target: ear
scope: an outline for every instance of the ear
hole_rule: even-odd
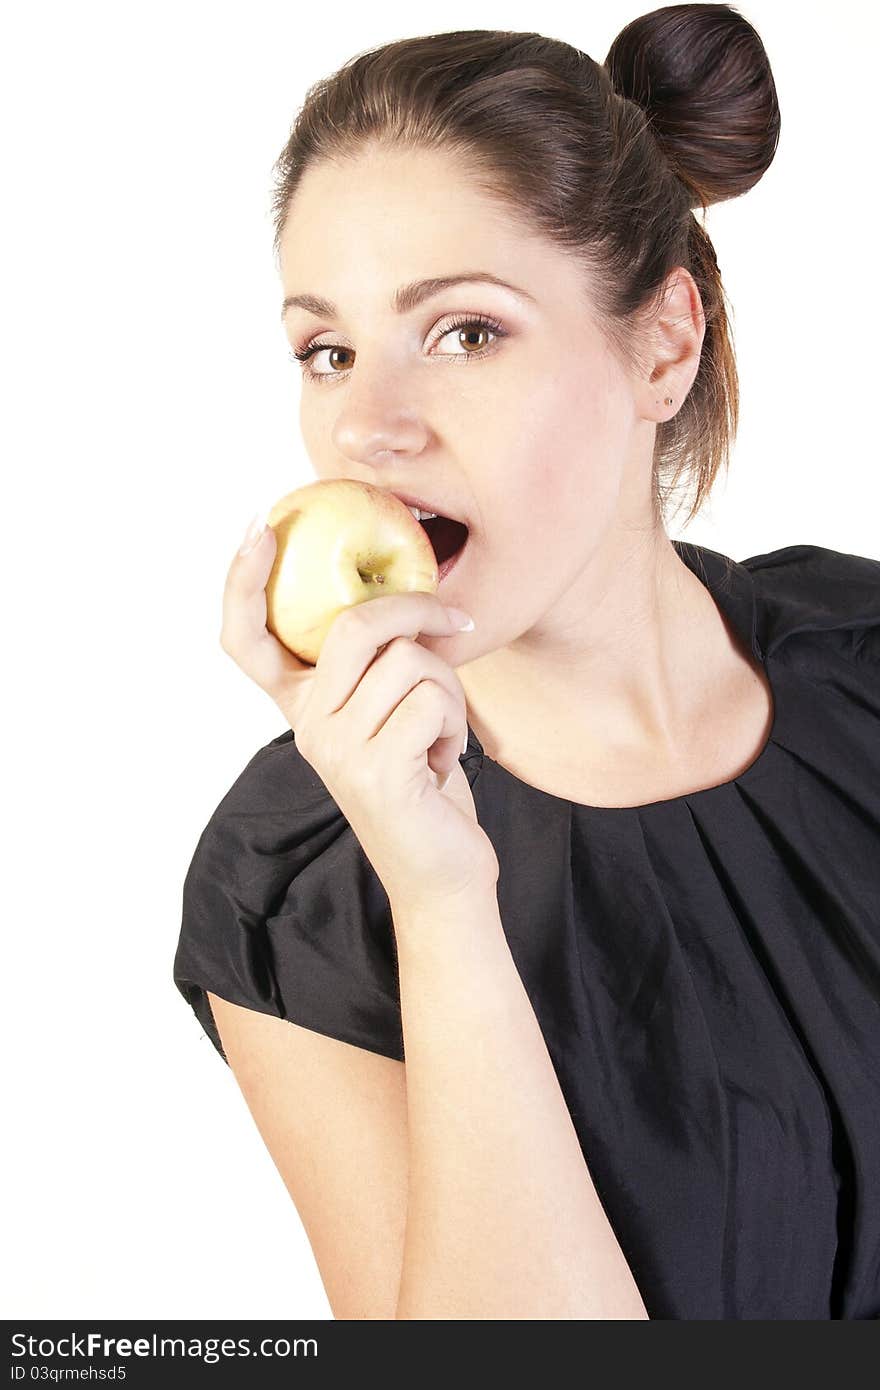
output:
[[[663,423],[672,417],[683,403],[698,371],[706,324],[700,295],[692,275],[682,266],[670,271],[663,285],[659,308],[648,320],[645,332],[646,375],[638,387],[636,402],[640,417]],[[666,397],[672,397],[671,405],[666,403]]]

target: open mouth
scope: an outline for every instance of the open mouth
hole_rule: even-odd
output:
[[[468,528],[464,523],[442,516],[438,516],[420,521],[431,542],[438,565],[442,570],[443,566],[462,550],[468,538]]]

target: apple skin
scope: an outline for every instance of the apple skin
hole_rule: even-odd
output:
[[[439,588],[439,571],[431,540],[406,505],[394,496],[368,483],[345,479],[314,481],[287,494],[273,505],[266,519],[276,535],[276,556],[266,585],[267,627],[300,661],[315,666],[331,623],[342,610],[384,595],[415,591],[433,593]]]

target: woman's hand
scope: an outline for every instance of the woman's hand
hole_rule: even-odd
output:
[[[478,823],[470,787],[459,761],[467,731],[466,701],[460,681],[449,664],[414,640],[419,633],[446,637],[459,631],[436,594],[408,593],[383,596],[342,611],[331,625],[315,667],[299,661],[266,627],[266,587],[278,543],[269,526],[249,554],[237,554],[229,570],[224,591],[221,647],[275,702],[294,731],[297,748],[317,773],[350,825],[394,906],[409,909],[423,905],[437,906],[497,882],[499,867],[493,845]],[[441,781],[448,771],[449,781],[440,791],[431,769]]]

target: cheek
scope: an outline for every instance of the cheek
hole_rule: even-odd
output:
[[[531,372],[528,380],[515,381],[513,395],[507,410],[493,412],[494,446],[498,444],[500,417],[506,418],[506,445],[509,456],[530,461],[531,475],[539,487],[554,485],[554,492],[559,490],[559,474],[567,462],[577,465],[577,486],[595,482],[601,486],[607,463],[619,455],[621,442],[618,436],[626,418],[618,381],[606,355],[581,353],[568,362],[557,357],[552,371]]]
[[[518,612],[530,612],[534,603],[541,607],[548,596],[558,593],[581,567],[594,544],[593,534],[597,525],[590,523],[584,501],[585,490],[576,479],[576,466],[565,468],[565,460],[536,462],[532,457],[532,474],[527,479],[522,476],[515,490],[508,488],[503,493],[503,505],[494,507],[485,545],[486,573],[491,579],[493,593],[512,603]]]
[[[544,379],[524,399],[527,403],[508,414],[504,441],[499,445],[497,433],[490,454],[500,460],[498,472],[487,493],[503,500],[501,511],[495,510],[496,525],[488,530],[504,548],[515,545],[520,534],[528,535],[530,554],[556,572],[578,553],[589,552],[612,518],[621,485],[621,443],[612,436],[612,426],[621,414],[615,409],[605,379],[580,370],[561,381]]]

